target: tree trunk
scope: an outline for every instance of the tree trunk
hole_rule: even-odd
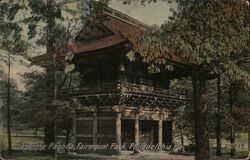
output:
[[[230,138],[231,150],[230,154],[232,158],[234,157],[235,153],[235,149],[234,145],[235,141],[235,137],[233,124],[233,120],[232,120],[231,124],[230,129]],[[230,85],[229,92],[230,96],[229,94],[229,100],[230,114],[232,119],[233,119],[233,110],[234,105],[235,101],[233,98],[233,90],[232,85]]]
[[[219,156],[221,155],[221,93],[220,80],[220,76],[218,77],[217,86],[217,94],[218,92],[217,99],[218,97],[217,101],[218,105],[217,103],[217,114],[216,121],[217,119],[216,130],[216,141],[217,139],[216,143],[217,141],[216,150],[216,155]]]
[[[250,110],[248,116],[249,117],[248,122],[248,153],[249,151],[248,155],[249,153],[248,157],[250,158]]]
[[[4,142],[4,130],[3,123],[4,119],[2,111],[0,114],[0,146],[3,146]],[[2,156],[1,154],[3,150],[4,149],[0,147],[0,158],[1,160]],[[2,88],[7,86],[2,86],[0,83],[0,89],[4,90],[4,88]],[[5,98],[1,97],[0,100],[1,101]],[[1,105],[0,105],[0,106],[1,111],[3,106]]]
[[[193,91],[194,113],[195,111],[195,160],[210,160],[209,139],[208,125],[207,121],[208,107],[207,102],[208,104],[206,85],[206,77],[204,73],[201,68],[198,67],[200,66],[195,66],[193,69],[192,73]]]
[[[69,142],[70,138],[70,133],[72,126],[72,121],[70,120],[68,120],[66,124],[67,124],[66,129],[66,146]]]
[[[7,86],[8,84],[7,89],[7,124],[8,140],[8,153],[10,156],[12,152],[11,137],[11,115],[10,111],[11,113],[10,104],[10,85],[11,87],[10,80],[10,53],[8,53],[8,77]]]
[[[44,133],[45,131],[44,143],[46,146],[46,150],[50,152],[53,150],[50,148],[49,147],[51,143],[55,142],[55,127],[54,123],[49,123],[51,124],[47,124],[45,127]]]
[[[35,131],[35,135],[37,138],[38,134],[38,128],[36,128]]]
[[[53,104],[52,106],[54,100],[56,99],[55,94],[55,89],[54,91],[55,85],[55,78],[54,73],[55,75],[54,69],[52,66],[51,68],[47,68],[47,87],[47,104],[48,102],[47,110],[50,112],[51,116],[55,116],[53,115],[56,114],[56,108]],[[55,142],[55,119],[51,119],[50,122],[49,120],[45,126],[44,132],[45,130],[44,144],[45,144],[47,149],[48,149],[48,145]]]
[[[55,45],[55,39],[53,33],[53,29],[55,26],[55,14],[54,12],[55,0],[47,0],[47,2],[48,12],[49,12],[51,16],[46,17],[47,19],[47,28],[46,33],[47,31],[47,35],[48,41],[47,39],[46,47],[47,53],[52,55],[53,57],[53,64],[47,67],[46,70],[47,68],[46,72],[48,76],[47,82],[48,94],[47,92],[48,100],[48,105],[51,105],[56,98],[56,72],[56,60],[55,62],[56,57],[55,48],[54,43]],[[45,127],[45,133],[44,142],[46,146],[47,150],[49,144],[55,142],[55,120],[53,119],[52,121],[48,123]],[[53,116],[56,112],[56,106],[48,106],[48,110],[52,112]]]

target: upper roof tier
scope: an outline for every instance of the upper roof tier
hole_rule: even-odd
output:
[[[97,50],[103,49],[127,42],[127,38],[130,36],[142,33],[149,30],[149,26],[125,14],[111,8],[108,7],[104,9],[104,13],[106,17],[103,23],[103,27],[105,27],[111,34],[93,39],[89,40],[85,40],[73,42],[68,45],[68,46],[72,51],[75,54],[80,54]],[[33,57],[29,59],[29,60],[35,64],[40,65],[51,63],[52,59],[54,58],[53,55],[54,54],[46,53],[45,54]],[[64,58],[66,53],[61,49],[60,48],[56,54],[56,59],[61,60],[65,59]]]
[[[129,36],[131,36],[145,32],[149,30],[149,26],[129,16],[111,8],[108,7],[104,9],[104,13],[107,17],[105,19],[103,23],[103,26],[107,28],[112,34],[108,35],[109,36],[100,37],[97,39],[85,41],[81,41],[70,44],[70,46],[74,54],[77,54],[86,52],[93,51],[109,47],[125,42]]]

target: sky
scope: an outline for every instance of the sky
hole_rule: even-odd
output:
[[[123,5],[123,0],[114,0],[110,3],[109,7],[113,8],[132,17],[141,21],[147,24],[152,25],[154,24],[159,25],[163,24],[168,18],[171,15],[170,8],[176,8],[176,3],[169,4],[169,3],[160,1],[156,3],[150,2],[152,3],[146,4],[144,7],[141,3],[141,0],[131,0],[131,3],[128,5]]]
[[[170,4],[166,2],[161,2],[146,4],[145,6],[141,4],[141,0],[131,0],[131,3],[128,5],[124,5],[123,2],[125,0],[112,0],[112,1],[109,6],[110,7],[128,15],[145,23],[149,25],[154,25],[152,24],[161,25],[169,18],[167,17],[171,15],[170,8],[176,8],[176,4]],[[15,79],[18,85],[19,89],[24,90],[25,88],[23,81],[23,79],[21,75],[26,72],[39,71],[39,67],[32,66],[28,61],[21,57],[16,57],[18,58],[14,58],[13,62],[11,64],[11,78]],[[7,65],[5,61],[1,61],[0,64],[0,69],[3,69],[6,74],[7,69]],[[32,52],[33,53],[37,55],[42,53],[34,53],[37,52],[41,52],[42,49],[34,48],[33,47]],[[0,50],[0,58],[5,59],[6,62],[6,60],[6,53]],[[25,64],[27,65],[22,65]]]

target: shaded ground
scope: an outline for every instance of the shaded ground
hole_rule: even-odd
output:
[[[145,151],[136,155],[131,155],[130,153],[132,152],[123,151],[121,155],[114,155],[110,156],[106,155],[90,154],[74,155],[73,153],[68,156],[61,156],[55,157],[55,155],[45,155],[41,153],[37,153],[19,152],[15,153],[14,152],[12,156],[4,156],[6,159],[11,160],[61,160],[194,160],[194,156],[175,155],[164,152],[159,152]],[[212,157],[211,160],[245,160],[245,158],[237,159],[231,159],[229,155],[225,155],[222,157]]]
[[[129,152],[123,151],[122,155],[105,156],[101,155],[93,154],[88,154],[79,156],[79,158],[81,158],[85,160],[194,160],[194,156],[190,155],[182,155],[170,154],[166,152],[159,152],[145,151],[136,155],[131,155],[131,152]],[[236,158],[232,159],[229,155],[224,155],[220,157],[213,156],[212,155],[211,160],[245,160],[245,158]],[[62,159],[65,160],[67,159]]]
[[[165,152],[145,152],[145,151],[141,153],[135,155],[131,155],[131,152],[129,152],[123,151],[121,155],[117,155],[107,156],[103,155],[91,154],[79,155],[78,159],[79,158],[87,159],[90,160],[194,160],[194,157],[192,156],[173,155],[172,155]]]
[[[75,155],[74,158],[66,157],[62,158],[58,157],[57,159],[68,160],[72,159],[77,160],[77,159],[90,160],[96,160],[94,159],[101,160],[192,160],[195,158],[192,156],[175,155],[164,152],[155,152],[145,151],[137,155],[130,155],[131,152],[129,152],[123,151],[125,152],[121,155],[106,156],[102,155],[94,154],[85,154],[78,157],[76,159]],[[56,160],[55,155],[45,155],[40,153],[28,152],[17,152],[10,156],[2,156],[7,159],[12,160]],[[16,134],[12,136],[12,143],[13,149],[18,150],[18,148],[19,144],[23,143],[27,143],[36,144],[43,143],[43,139],[41,137],[27,136],[19,136],[24,134],[24,133],[20,134]],[[247,150],[247,134],[243,133],[240,137],[236,139],[236,143],[240,143],[245,144],[244,149],[240,148],[237,148],[236,156],[240,158],[236,159],[233,160],[245,160],[246,156],[248,155]],[[222,148],[223,157],[218,157],[212,156],[211,160],[232,160],[229,155],[230,151],[229,149]],[[7,135],[4,135],[3,140],[4,144],[0,142],[0,150],[6,150],[7,148]],[[211,147],[211,155],[215,155],[215,149]],[[223,145],[229,143],[228,141],[224,140],[223,141]]]
[[[173,155],[166,153],[149,152],[145,152],[135,155],[130,155],[131,152],[124,152],[120,155],[113,155],[111,156],[105,155],[91,154],[73,155],[65,157],[56,157],[52,155],[44,155],[37,153],[15,153],[11,156],[4,156],[6,159],[11,160],[56,160],[54,159],[63,160],[88,160],[194,160],[194,158],[193,156],[189,156]]]

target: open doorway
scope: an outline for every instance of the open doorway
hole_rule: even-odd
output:
[[[158,121],[148,120],[142,120],[144,121],[140,121],[141,138],[141,143],[144,144],[157,144],[158,142]]]
[[[135,121],[133,120],[121,120],[121,129],[122,133],[121,136],[121,141],[123,145],[125,142],[126,146],[130,146],[130,144],[135,142]]]
[[[172,121],[163,121],[163,143],[166,145],[172,145]]]

